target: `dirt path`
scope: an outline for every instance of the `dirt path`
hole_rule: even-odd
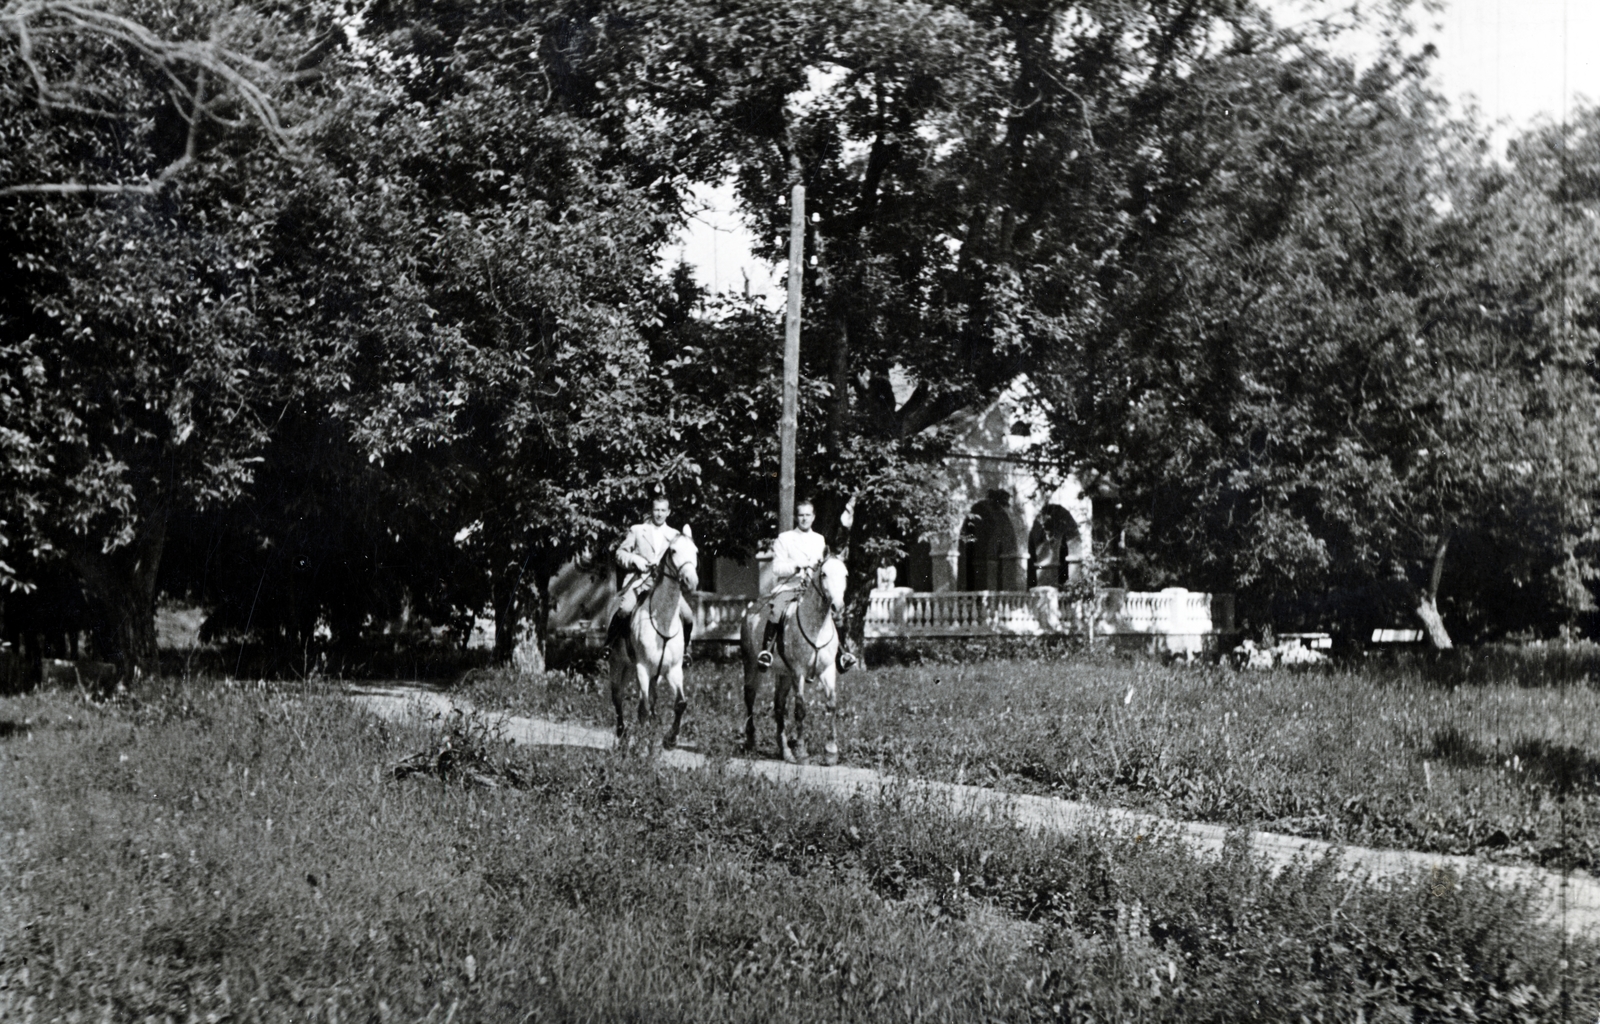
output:
[[[841,795],[881,796],[887,790],[916,797],[959,813],[1062,833],[1097,831],[1180,841],[1198,853],[1219,855],[1228,830],[1225,826],[1175,821],[1148,814],[1052,798],[1007,793],[985,788],[885,775],[869,768],[801,766],[765,759],[731,759],[722,764],[726,772],[780,780]],[[1378,879],[1430,870],[1459,876],[1469,871],[1488,871],[1503,885],[1530,885],[1543,892],[1549,923],[1600,939],[1600,881],[1578,871],[1570,878],[1539,868],[1491,864],[1473,857],[1339,846],[1347,871]],[[531,745],[556,745],[612,749],[615,737],[607,730],[506,715],[494,715],[514,742]],[[417,713],[427,716],[459,706],[444,694],[395,689],[362,691],[356,701],[384,719],[402,719]],[[1298,857],[1317,859],[1336,847],[1332,843],[1265,832],[1250,833],[1252,852],[1275,871]],[[659,762],[680,769],[704,768],[713,764],[705,755],[681,750],[662,752]]]

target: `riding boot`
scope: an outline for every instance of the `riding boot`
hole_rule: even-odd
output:
[[[760,671],[767,672],[773,662],[773,647],[779,625],[769,619],[765,624],[761,645],[762,649],[757,657],[757,664]]]
[[[618,610],[613,616],[609,624],[604,647],[609,651],[619,639],[623,638],[626,634],[628,623],[628,617]]]

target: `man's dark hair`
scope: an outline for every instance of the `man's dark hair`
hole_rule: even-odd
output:
[[[794,508],[795,508],[796,512],[803,506],[810,506],[815,512],[815,505],[812,499],[803,497],[796,501]]]

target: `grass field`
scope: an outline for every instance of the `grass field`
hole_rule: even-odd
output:
[[[1527,898],[1461,879],[1440,893],[1433,877],[1368,888],[1337,880],[1330,860],[1266,877],[1235,847],[1220,861],[1197,861],[1160,843],[1031,837],[897,802],[839,801],[708,770],[681,773],[599,752],[504,750],[478,733],[441,738],[367,718],[343,701],[241,685],[145,692],[139,705],[99,708],[59,692],[0,701],[0,1019],[24,1020],[729,1021],[915,1020],[1230,1021],[1592,1021],[1600,1010],[1600,949],[1534,928]],[[396,780],[393,765],[419,750],[484,756],[509,785],[486,789],[424,777]]]
[[[1600,688],[1566,665],[1551,667],[1536,652],[1521,659],[1502,654],[1459,663],[1447,674],[1426,664],[1247,673],[1101,656],[1060,661],[998,661],[858,670],[842,677],[842,742],[846,762],[899,773],[1146,810],[1186,820],[1231,823],[1335,842],[1485,856],[1497,860],[1600,872]],[[592,675],[553,673],[532,682],[480,672],[463,693],[480,706],[611,726],[615,721],[602,679]],[[737,665],[692,663],[686,735],[708,753],[734,755],[743,725],[742,677]],[[769,757],[775,750],[769,681],[756,702],[758,739]]]

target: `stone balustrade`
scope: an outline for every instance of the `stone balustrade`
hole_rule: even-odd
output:
[[[865,623],[865,637],[908,636],[937,637],[1002,635],[1037,635],[1060,630],[1051,626],[1056,601],[1041,602],[1039,588],[1032,592],[986,591],[953,591],[934,593],[904,591],[875,593],[870,596]]]
[[[1214,595],[1175,589],[1154,593],[1103,591],[1098,602],[1067,603],[1053,587],[1038,587],[1026,592],[982,591],[915,592],[903,588],[892,591],[875,591],[870,595],[864,626],[866,638],[1073,634],[1109,638],[1125,644],[1149,641],[1175,653],[1198,653],[1233,631],[1233,595]],[[696,640],[736,641],[741,620],[751,602],[748,598],[695,593],[690,600],[697,618]]]
[[[695,613],[696,624],[693,636],[697,640],[738,641],[741,621],[752,600],[746,597],[697,593],[690,596],[690,604]]]

